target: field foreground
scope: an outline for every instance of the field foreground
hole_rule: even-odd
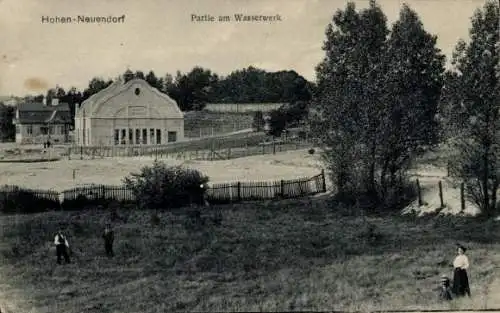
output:
[[[202,214],[203,226],[194,227],[185,213],[159,213],[159,224],[152,223],[151,212],[140,212],[124,209],[118,213],[124,219],[114,224],[116,235],[116,258],[109,260],[103,255],[100,236],[102,227],[109,217],[107,212],[56,212],[27,216],[1,216],[3,236],[0,273],[3,279],[0,289],[4,301],[17,312],[143,312],[202,311],[370,310],[439,309],[477,309],[492,308],[495,294],[491,288],[496,266],[500,263],[499,250],[500,228],[495,222],[463,217],[429,216],[419,218],[395,215],[361,216],[350,211],[350,215],[320,199],[243,204],[212,208]],[[468,246],[471,263],[470,277],[473,299],[449,303],[439,303],[435,289],[442,274],[450,275],[456,241]],[[74,253],[73,264],[57,267],[52,244],[53,234],[61,226],[68,235]],[[219,212],[222,220],[216,219],[215,211]]]

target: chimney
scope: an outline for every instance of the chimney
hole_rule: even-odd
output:
[[[53,106],[57,106],[59,103],[59,99],[57,98],[53,98],[52,101],[51,105]]]

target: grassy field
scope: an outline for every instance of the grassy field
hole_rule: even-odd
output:
[[[245,129],[252,128],[253,114],[252,112],[248,113],[224,113],[201,111],[193,111],[191,112],[186,112],[185,115],[184,125],[185,137],[192,138],[217,135],[238,131]]]
[[[116,233],[116,258],[109,260],[104,257],[100,240],[101,228],[108,219],[108,212],[63,213],[59,212],[28,216],[3,216],[0,220],[3,232],[1,273],[3,280],[0,291],[20,313],[36,306],[38,312],[144,312],[189,311],[243,311],[428,309],[449,308],[459,309],[488,307],[488,286],[493,278],[500,245],[500,227],[494,222],[468,218],[429,216],[417,219],[411,216],[390,215],[364,216],[335,207],[321,199],[297,201],[252,203],[213,208],[201,215],[205,225],[198,228],[191,227],[184,213],[159,213],[159,224],[152,224],[152,212],[134,212],[123,209],[119,214],[125,218],[114,226]],[[438,303],[436,290],[441,274],[450,274],[457,241],[471,248],[468,253],[471,262],[470,279],[473,298],[448,304]],[[54,232],[61,225],[68,235],[74,251],[74,264],[57,268],[51,243]],[[215,211],[221,213],[222,221],[217,223]]]

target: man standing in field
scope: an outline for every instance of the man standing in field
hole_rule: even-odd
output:
[[[114,232],[111,228],[110,224],[106,224],[105,230],[104,231],[103,236],[105,247],[106,255],[109,257],[113,257],[114,255],[113,248],[114,236]]]
[[[57,262],[58,264],[62,264],[61,263],[63,256],[65,260],[65,263],[70,263],[69,252],[69,244],[65,236],[63,235],[61,230],[60,230],[56,233],[54,241],[55,246],[56,244]]]

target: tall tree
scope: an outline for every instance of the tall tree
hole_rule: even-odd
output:
[[[394,185],[396,177],[407,169],[411,160],[417,149],[423,145],[434,144],[438,141],[438,130],[436,118],[443,80],[445,57],[436,46],[437,37],[426,32],[417,14],[408,5],[403,5],[398,21],[394,24],[387,43],[386,62],[386,73],[381,81],[384,85],[387,92],[384,103],[388,104],[384,111],[384,126],[382,134],[382,151],[384,158],[381,170],[383,174],[387,174],[390,184]],[[386,177],[381,176],[383,185],[387,182]]]
[[[441,90],[444,58],[435,46],[436,38],[425,31],[417,15],[407,6],[402,7],[399,19],[389,33],[386,16],[376,2],[371,0],[368,8],[357,12],[353,3],[348,3],[345,10],[337,11],[326,31],[326,40],[324,44],[325,58],[317,67],[317,83],[313,108],[316,119],[316,132],[326,147],[325,159],[331,168],[340,196],[367,196],[371,203],[379,201],[388,205],[398,200],[405,183],[403,179],[416,148],[431,141],[435,125],[434,118]]]
[[[339,196],[353,195],[363,190],[368,191],[373,188],[374,177],[370,183],[366,177],[367,165],[370,164],[374,173],[374,154],[372,145],[376,142],[372,137],[376,134],[375,129],[380,122],[376,108],[380,101],[380,97],[377,93],[375,82],[381,74],[380,61],[384,52],[385,41],[388,31],[386,24],[386,17],[374,1],[371,0],[369,8],[358,13],[353,2],[349,2],[344,10],[339,10],[334,14],[332,23],[328,25],[324,44],[325,58],[316,68],[318,82],[313,107],[321,119],[315,122],[316,132],[322,141],[328,148],[324,156],[333,174],[332,178],[338,189]],[[364,173],[365,178],[359,180],[360,173]]]
[[[497,3],[487,2],[482,9],[477,9],[472,18],[472,26],[469,31],[470,43],[460,41],[457,45],[453,58],[454,68],[449,72],[447,82],[446,105],[450,108],[456,109],[453,115],[451,109],[445,110],[449,115],[444,119],[449,125],[453,125],[455,139],[452,143],[459,153],[458,159],[452,160],[452,171],[460,180],[464,180],[467,184],[467,196],[478,205],[482,212],[487,215],[493,214],[496,210],[497,194],[500,182],[500,168],[498,162],[500,156],[499,145],[499,84],[498,73],[499,53],[497,45],[499,41],[498,26],[499,16]],[[453,98],[450,94],[452,90],[459,91]],[[459,130],[456,124],[461,123]]]

